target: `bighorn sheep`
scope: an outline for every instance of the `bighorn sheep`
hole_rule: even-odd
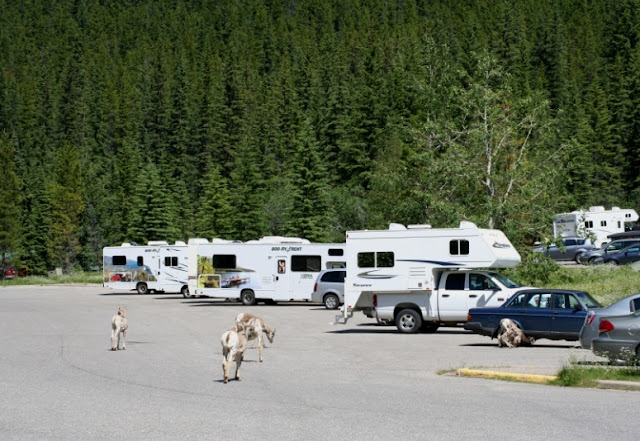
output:
[[[510,348],[517,347],[522,343],[531,345],[535,342],[535,338],[531,337],[527,337],[524,333],[513,320],[507,318],[500,320],[500,327],[498,333],[498,343],[501,348],[503,344]]]
[[[119,307],[117,314],[113,316],[112,320],[111,341],[111,350],[115,351],[119,349],[120,341],[120,336],[122,336],[122,350],[126,350],[126,343],[125,338],[128,327],[128,323],[126,317],[126,307]]]
[[[268,327],[260,317],[249,313],[241,313],[237,315],[235,320],[237,324],[241,324],[252,329],[250,332],[247,332],[247,340],[258,340],[259,361],[263,362],[262,352],[262,348],[265,347],[262,334],[264,331],[270,343],[273,343],[273,338],[274,340],[276,329]]]
[[[247,343],[247,333],[252,330],[243,326],[242,324],[235,324],[230,330],[225,332],[221,337],[221,341],[223,352],[223,361],[222,365],[223,369],[223,380],[225,384],[228,382],[229,376],[229,371],[234,359],[236,363],[236,370],[235,379],[241,382],[240,369]]]

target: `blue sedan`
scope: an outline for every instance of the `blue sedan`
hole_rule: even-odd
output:
[[[537,339],[544,338],[554,340],[578,340],[587,312],[592,309],[601,308],[600,304],[587,293],[579,291],[550,289],[528,289],[517,292],[500,307],[488,308],[474,308],[469,311],[468,321],[463,328],[479,334],[493,337],[497,336],[500,322],[503,318],[509,318],[516,322],[526,335]]]

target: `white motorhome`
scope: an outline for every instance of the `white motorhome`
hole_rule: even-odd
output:
[[[297,300],[310,301],[317,275],[323,269],[345,267],[344,244],[314,244],[305,239],[272,236],[244,243],[219,239],[190,239],[188,243],[189,251],[189,265],[188,278],[190,295],[230,299],[239,299],[246,305],[251,305],[259,301],[270,303]]]
[[[171,246],[165,241],[151,241],[144,245],[138,245],[134,243],[124,243],[120,246],[103,248],[103,286],[114,289],[135,290],[142,295],[150,292],[181,292],[184,296],[188,294],[187,274],[188,262],[188,248],[185,242],[177,241]]]
[[[472,222],[461,222],[459,228],[432,229],[429,225],[411,225],[407,227],[397,224],[391,224],[388,230],[360,231],[347,232],[346,251],[347,272],[342,315],[337,316],[335,323],[346,323],[355,311],[363,311],[366,315],[384,322],[394,322],[401,332],[413,333],[421,329],[433,332],[442,324],[447,325],[466,322],[469,308],[478,307],[498,306],[520,287],[497,273],[486,271],[469,271],[468,268],[495,268],[516,266],[520,261],[520,256],[503,232],[498,230],[480,229]]]
[[[558,238],[575,236],[580,237],[590,237],[594,245],[599,248],[609,240],[606,236],[617,233],[622,233],[631,226],[629,224],[637,222],[639,218],[638,213],[632,209],[622,209],[613,206],[611,210],[607,210],[602,206],[591,206],[587,211],[583,210],[578,210],[568,213],[562,213],[554,215],[553,228],[554,237]]]

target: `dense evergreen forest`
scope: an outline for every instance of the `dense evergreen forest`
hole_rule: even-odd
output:
[[[54,266],[91,268],[101,262],[101,247],[126,241],[185,240],[191,237],[254,239],[264,235],[296,235],[315,241],[344,241],[345,230],[384,227],[390,222],[428,223],[436,227],[454,227],[461,219],[504,230],[514,243],[523,245],[528,237],[549,234],[551,214],[596,205],[640,209],[640,45],[640,0],[197,0],[22,0],[0,0],[0,252],[39,274]]]

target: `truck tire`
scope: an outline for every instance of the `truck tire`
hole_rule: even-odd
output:
[[[142,295],[150,293],[147,286],[146,283],[139,283],[136,288],[138,293]]]
[[[416,311],[412,309],[402,309],[396,316],[395,321],[397,329],[402,333],[410,334],[414,334],[418,332],[422,325],[422,318],[420,314]]]
[[[254,305],[256,304],[256,300],[254,292],[251,290],[243,290],[241,294],[241,300],[244,305],[249,306]]]
[[[340,302],[338,297],[334,294],[328,294],[324,297],[323,301],[325,308],[328,309],[332,310],[336,309],[340,306]]]
[[[184,298],[190,298],[194,297],[190,294],[188,287],[189,286],[183,286],[181,290],[181,294],[182,294]]]

